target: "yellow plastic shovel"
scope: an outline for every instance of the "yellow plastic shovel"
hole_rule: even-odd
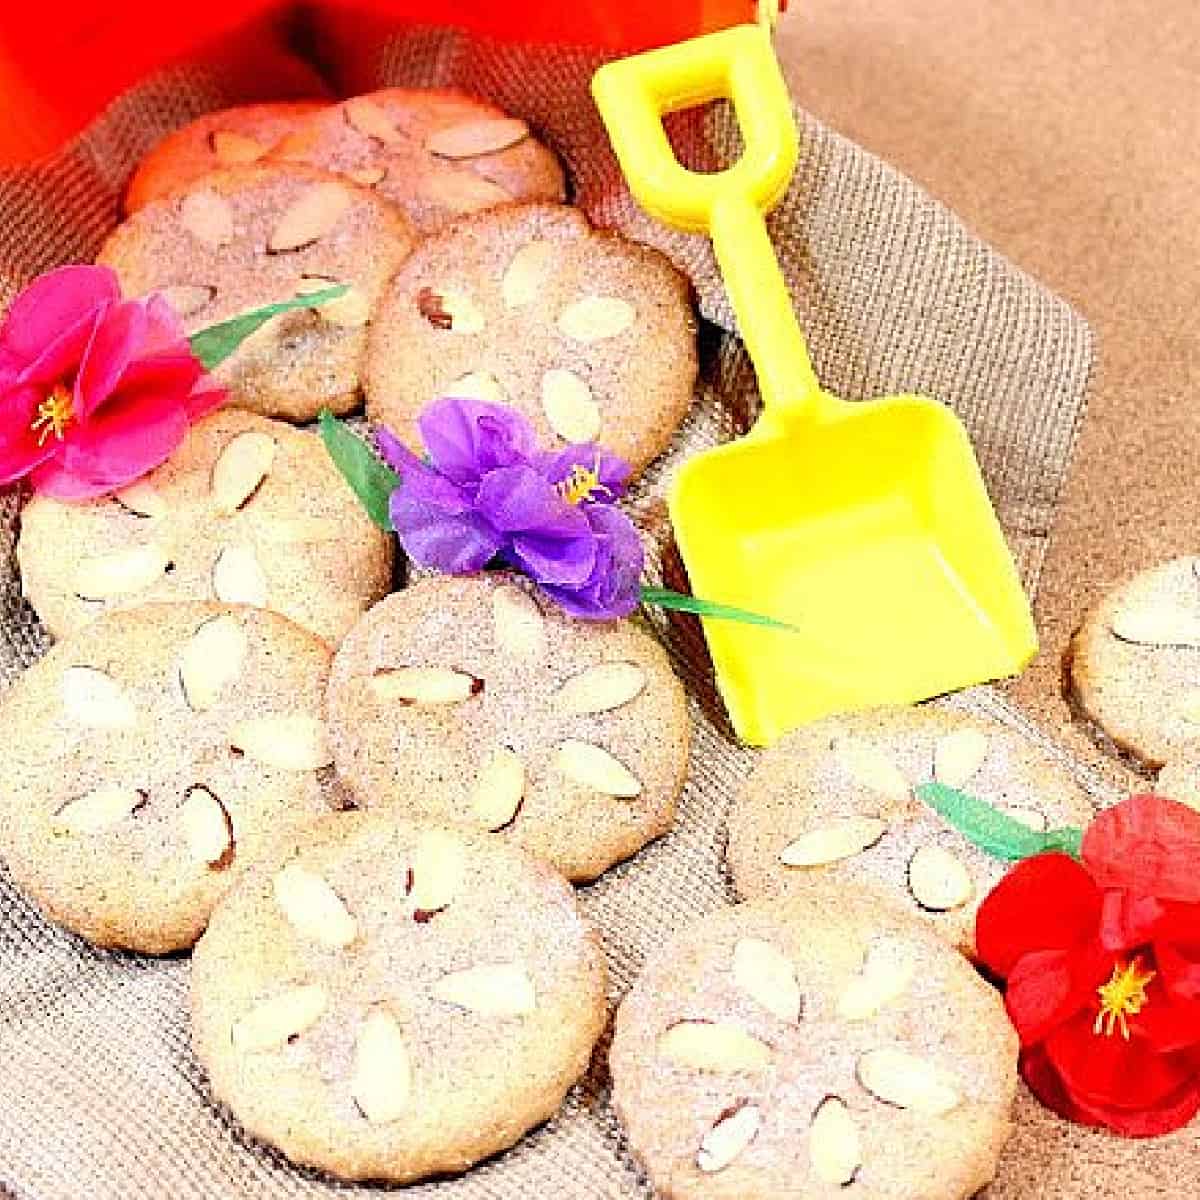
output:
[[[785,193],[797,160],[797,138],[788,95],[766,30],[749,24],[608,64],[594,76],[593,93],[631,190],[649,214],[675,227],[708,233],[757,376],[764,410],[747,437],[697,455],[681,466],[668,501],[675,534],[695,595],[770,615],[797,628],[793,633],[707,618],[705,629],[720,688],[740,738],[766,745],[788,730],[824,715],[891,702],[912,702],[1023,670],[1038,648],[1030,609],[985,489],[967,434],[951,410],[924,396],[895,396],[854,405],[823,391],[814,373],[763,219]],[[722,97],[733,101],[745,148],[734,166],[717,174],[693,174],[676,161],[661,123],[661,115]]]

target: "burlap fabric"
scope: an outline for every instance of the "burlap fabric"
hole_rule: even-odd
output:
[[[913,183],[799,112],[803,150],[797,179],[771,224],[822,381],[846,398],[919,390],[952,405],[966,421],[1028,588],[1034,588],[1084,402],[1092,351],[1088,328],[1070,308],[979,242]],[[246,1140],[212,1100],[187,1044],[187,957],[159,961],[97,951],[44,921],[0,873],[0,1183],[21,1200],[315,1196],[347,1191]],[[632,498],[650,550],[650,575],[681,584],[661,498],[672,465],[693,450],[732,436],[752,423],[756,401],[752,373],[734,330],[706,241],[656,228],[636,208],[624,189],[586,89],[599,58],[587,52],[505,47],[442,31],[412,30],[339,65],[343,92],[393,83],[459,85],[488,96],[531,122],[566,162],[580,203],[594,220],[661,246],[694,280],[703,316],[703,380],[695,410],[670,451]],[[728,733],[696,624],[660,613],[648,615],[689,688],[696,736],[678,830],[580,893],[584,908],[603,931],[615,1004],[650,951],[696,915],[732,901],[720,861],[725,813],[754,756]],[[31,275],[61,261],[89,259],[116,219],[120,190],[133,164],[164,131],[201,112],[259,94],[259,88],[212,61],[173,69],[126,95],[54,160],[0,177],[0,299],[7,300]],[[477,1198],[650,1196],[607,1103],[606,1042],[601,1041],[590,1074],[555,1119],[510,1152],[459,1179],[414,1187],[412,1193]],[[1103,1160],[1102,1137],[1058,1123],[1025,1096],[1017,1134],[993,1196],[1091,1195],[1082,1162]],[[7,681],[43,651],[46,636],[21,598],[12,554],[19,501],[9,496],[0,512],[0,677]],[[729,160],[738,138],[725,109],[674,118],[671,131],[683,159],[705,169]],[[981,689],[951,701],[995,714],[1068,761],[993,690]],[[1068,762],[1098,804],[1112,799],[1099,778]]]

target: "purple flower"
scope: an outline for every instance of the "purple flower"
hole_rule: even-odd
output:
[[[538,452],[531,427],[519,412],[472,399],[447,398],[434,402],[423,413],[418,426],[429,457],[423,462],[384,428],[376,434],[381,453],[402,479],[390,498],[391,519],[406,552],[417,564],[454,574],[471,573],[498,561],[530,576],[568,612],[583,618],[610,619],[627,615],[637,605],[643,554],[639,536],[627,516],[614,506],[630,473],[626,462],[594,445],[571,446],[554,453]]]

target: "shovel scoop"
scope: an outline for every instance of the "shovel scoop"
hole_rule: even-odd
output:
[[[748,436],[690,457],[678,470],[668,501],[675,537],[695,595],[772,616],[792,628],[781,630],[706,618],[703,623],[721,692],[738,735],[749,744],[768,745],[788,730],[828,714],[919,700],[1022,671],[1038,649],[1031,612],[964,428],[950,409],[926,397],[907,395],[850,403],[821,390],[766,229],[765,215],[784,195],[797,161],[797,137],[788,95],[766,30],[749,24],[611,63],[595,73],[593,93],[631,190],[648,214],[674,227],[708,234],[759,383],[763,411]],[[662,115],[720,97],[733,101],[745,148],[736,164],[715,175],[690,172],[676,160],[661,123]]]

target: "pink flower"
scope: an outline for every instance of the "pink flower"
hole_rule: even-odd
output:
[[[207,375],[189,345],[176,315],[162,296],[122,301],[115,273],[101,266],[67,266],[37,277],[14,302],[0,331],[0,485],[28,476],[37,491],[66,500],[89,499],[125,485],[162,463],[183,439],[189,424],[221,404],[226,396]]]

